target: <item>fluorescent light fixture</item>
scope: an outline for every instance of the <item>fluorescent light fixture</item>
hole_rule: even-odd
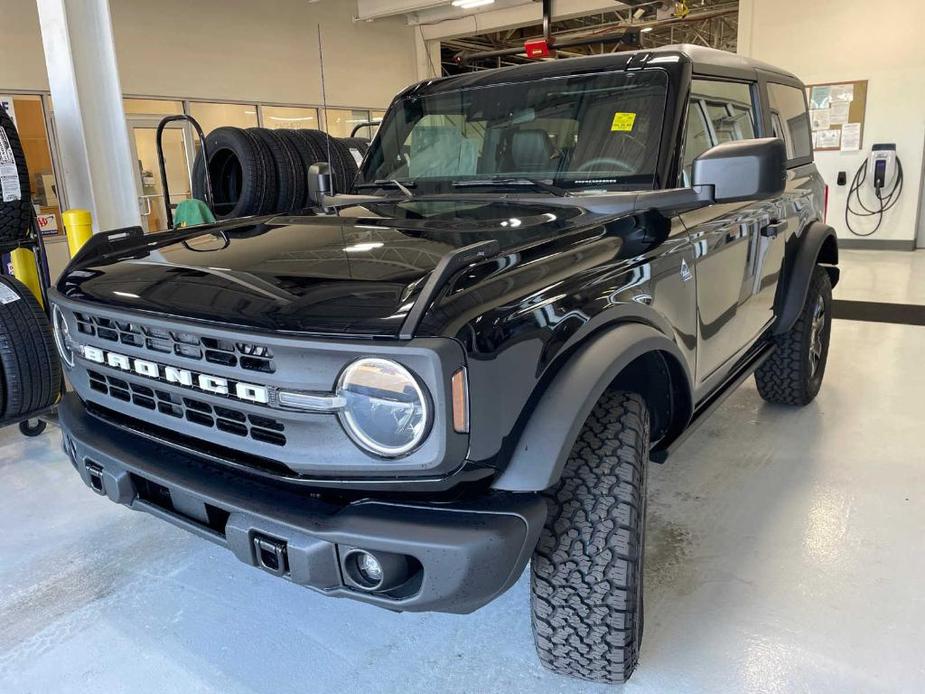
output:
[[[647,33],[653,31],[653,27],[652,26],[648,26],[643,28],[639,31],[642,33]]]
[[[315,120],[314,116],[300,117],[290,117],[270,116],[271,120],[287,122],[285,121],[308,121]]]
[[[637,20],[641,18],[646,12],[646,8],[637,8],[633,14],[633,18]]]
[[[496,0],[452,0],[452,6],[462,9],[470,9],[493,4]]]

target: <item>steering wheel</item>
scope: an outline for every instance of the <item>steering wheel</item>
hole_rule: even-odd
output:
[[[586,161],[577,168],[577,172],[582,173],[594,172],[604,174],[631,175],[636,173],[636,168],[621,160],[611,158],[601,157]]]

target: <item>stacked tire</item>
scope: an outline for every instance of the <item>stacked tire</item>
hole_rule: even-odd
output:
[[[0,418],[9,421],[22,420],[51,407],[56,401],[60,392],[62,374],[61,367],[56,351],[48,318],[30,290],[14,278],[0,275],[0,385]]]
[[[220,127],[206,136],[206,148],[209,154],[208,170],[213,191],[215,218],[226,219],[255,215],[296,213],[310,206],[308,195],[308,170],[314,164],[325,161],[330,164],[334,190],[341,193],[349,191],[357,174],[359,163],[368,149],[368,142],[352,138],[339,139],[317,130],[302,130]],[[193,196],[199,199],[206,200],[206,163],[200,149],[194,164],[193,177]]]
[[[31,227],[32,215],[30,182],[23,149],[13,121],[4,108],[0,105],[0,245],[15,244],[25,239]]]

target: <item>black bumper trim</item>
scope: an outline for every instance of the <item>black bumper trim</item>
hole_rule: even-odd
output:
[[[260,566],[254,550],[254,537],[271,538],[286,543],[288,579],[331,596],[351,598],[395,610],[464,613],[477,609],[507,590],[517,580],[532,553],[546,516],[546,502],[537,494],[489,493],[465,502],[429,504],[365,500],[340,506],[270,482],[219,469],[182,453],[107,424],[90,415],[76,396],[68,395],[60,404],[59,415],[66,451],[86,484],[93,487],[87,463],[98,470],[106,496],[115,502],[151,514],[228,549],[245,563]],[[401,586],[384,593],[368,593],[349,587],[342,574],[340,547],[359,548],[411,557],[419,570]]]

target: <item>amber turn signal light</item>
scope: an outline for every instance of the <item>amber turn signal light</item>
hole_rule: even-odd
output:
[[[453,374],[451,381],[453,417],[453,426],[455,431],[459,433],[469,433],[469,404],[467,374],[465,368],[461,368]]]

